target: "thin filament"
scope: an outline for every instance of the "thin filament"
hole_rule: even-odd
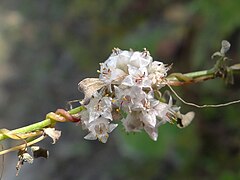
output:
[[[183,102],[184,104],[192,106],[199,108],[215,108],[227,106],[234,104],[240,103],[240,100],[236,100],[225,103],[217,104],[212,104],[198,105],[194,103],[188,102],[187,102],[180,97],[172,87],[168,84],[167,85],[169,88],[179,100]]]

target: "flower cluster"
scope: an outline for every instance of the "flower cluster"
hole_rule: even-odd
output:
[[[165,86],[167,82],[166,80],[167,72],[170,68],[170,67],[158,61],[154,61],[149,52],[145,48],[143,52],[122,50],[114,48],[112,53],[108,59],[104,63],[100,63],[99,78],[87,78],[79,83],[79,88],[84,91],[85,97],[81,104],[86,108],[80,112],[82,127],[88,130],[89,134],[85,136],[85,139],[92,140],[97,139],[104,143],[107,141],[110,132],[111,132],[119,125],[116,123],[121,121],[127,133],[128,132],[139,132],[143,130],[154,140],[156,141],[158,137],[158,127],[167,122],[173,123],[175,119],[177,121],[185,118],[191,121],[194,115],[195,114],[182,115],[179,111],[180,108],[174,105],[170,95],[167,99],[160,93],[160,89]],[[184,122],[179,122],[179,126],[183,126]]]

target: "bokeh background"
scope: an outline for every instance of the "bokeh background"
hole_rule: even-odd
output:
[[[23,0],[1,0],[0,5],[0,127],[12,129],[42,120],[49,111],[54,111],[58,108],[64,108],[68,100],[81,99],[82,95],[77,89],[78,82],[85,77],[97,77],[96,71],[99,67],[98,63],[106,60],[113,47],[138,50],[146,48],[150,51],[155,60],[160,60],[174,65],[171,72],[188,72],[207,69],[213,66],[215,62],[209,58],[215,51],[219,50],[221,40],[226,39],[231,43],[232,47],[228,54],[233,59],[230,63],[239,62],[240,50],[240,1],[211,0],[213,1],[201,0],[197,1],[155,0],[148,1],[142,0],[74,0],[70,1],[58,0],[43,0],[39,1]],[[83,139],[85,134],[80,127],[73,124],[58,124],[57,128],[62,130],[62,136],[56,145],[52,145],[49,138],[40,144],[51,152],[48,160],[38,159],[31,165],[26,164],[22,169],[18,177],[15,177],[16,153],[11,153],[5,156],[4,180],[20,179],[29,180],[35,180],[50,179],[55,180],[74,179],[100,179],[104,180],[113,179],[207,179],[234,180],[240,178],[240,132],[239,105],[216,109],[198,109],[181,104],[183,113],[193,109],[196,113],[196,117],[191,125],[183,130],[169,124],[159,127],[159,140],[155,143],[144,133],[132,135],[126,135],[120,126],[111,135],[107,144],[102,144],[96,141],[87,141]],[[226,85],[222,80],[212,80],[201,84],[191,85],[175,89],[187,100],[200,104],[226,102],[240,97],[240,80],[239,77],[234,85]],[[4,142],[5,147],[11,142]]]

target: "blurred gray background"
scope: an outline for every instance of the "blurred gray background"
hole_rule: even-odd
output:
[[[209,58],[215,51],[219,50],[221,40],[226,39],[233,45],[228,55],[233,59],[231,63],[239,62],[240,32],[240,1],[208,0],[197,1],[155,0],[148,1],[142,0],[101,0],[97,1],[77,0],[68,1],[60,0],[43,0],[39,1],[21,0],[1,0],[0,5],[0,128],[13,129],[42,120],[48,112],[65,107],[67,101],[82,98],[82,94],[77,89],[77,85],[80,80],[86,77],[97,77],[98,63],[105,61],[110,54],[113,47],[138,50],[146,48],[150,51],[154,59],[170,64],[174,64],[172,72],[188,72],[207,69],[213,66],[214,61]],[[26,164],[22,169],[18,177],[15,178],[16,152],[5,155],[4,180],[13,180],[18,179],[33,180],[96,179],[210,179],[234,180],[240,178],[240,132],[239,105],[216,109],[197,109],[181,104],[183,112],[191,110],[196,111],[196,117],[190,126],[183,130],[169,124],[159,127],[159,138],[157,142],[153,142],[145,133],[126,135],[120,126],[112,132],[106,145],[95,141],[87,141],[83,139],[85,134],[80,127],[73,124],[58,124],[57,128],[62,131],[62,136],[56,145],[51,145],[50,138],[39,144],[51,151],[49,160],[38,159],[31,165]],[[227,86],[222,80],[213,80],[201,84],[191,85],[175,89],[187,100],[200,104],[221,103],[239,98],[240,86],[240,78],[236,76],[236,84]],[[5,146],[11,145],[11,142],[4,142]]]

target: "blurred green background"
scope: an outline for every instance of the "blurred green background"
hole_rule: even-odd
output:
[[[106,60],[113,47],[128,49],[141,50],[146,47],[155,59],[174,65],[171,72],[188,72],[207,69],[213,66],[214,61],[209,58],[214,52],[220,49],[220,42],[224,39],[228,40],[233,45],[228,55],[233,59],[231,63],[239,62],[240,50],[240,1],[212,0],[213,1],[201,0],[197,1],[155,0],[148,1],[142,0],[71,0],[43,0],[39,1],[23,0],[1,0],[0,5],[0,127],[12,129],[42,120],[49,111],[54,111],[58,108],[64,108],[68,100],[81,99],[82,95],[77,89],[77,82],[86,77],[97,77],[96,71],[99,67],[98,63]],[[55,180],[74,179],[99,179],[103,180],[114,179],[208,179],[233,180],[240,179],[240,130],[239,105],[216,109],[198,109],[181,104],[183,113],[193,109],[196,113],[196,117],[190,126],[183,130],[169,124],[159,127],[159,138],[157,142],[153,142],[145,133],[126,135],[120,126],[111,134],[107,144],[102,144],[96,141],[87,141],[83,139],[85,134],[80,127],[73,124],[60,124],[56,126],[62,131],[62,136],[56,145],[51,145],[50,138],[40,144],[51,152],[49,160],[37,159],[33,165],[25,165],[16,179],[15,174],[16,154],[12,153],[5,156],[4,180],[14,179],[35,180],[50,179]],[[240,86],[239,77],[234,85],[227,85],[220,80],[213,80],[201,84],[191,85],[175,89],[187,100],[200,104],[225,102],[239,98]]]

